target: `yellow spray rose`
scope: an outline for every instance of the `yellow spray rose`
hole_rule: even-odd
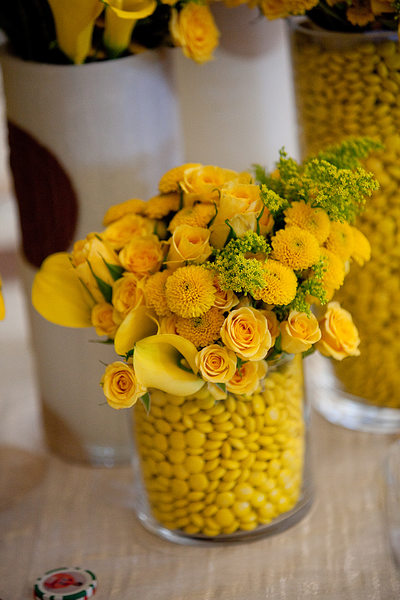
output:
[[[100,289],[96,277],[109,286],[113,286],[114,280],[106,263],[113,266],[120,266],[120,262],[117,255],[111,246],[96,233],[92,233],[87,236],[85,240],[80,240],[74,244],[72,255],[72,263],[75,267],[78,276],[94,298],[96,302],[101,302],[105,299]]]
[[[252,361],[257,361],[265,357],[272,344],[271,334],[270,334],[267,320],[261,312],[251,307],[241,307],[241,308],[231,311],[226,318],[221,328],[221,338],[223,342],[228,348],[232,350],[242,359]]]
[[[204,203],[213,203],[217,201],[219,196],[219,189],[227,182],[238,177],[238,172],[211,165],[207,166],[200,165],[185,169],[180,185],[185,193],[185,204],[191,204],[196,200],[200,200]]]
[[[337,360],[341,360],[348,356],[358,356],[360,353],[358,348],[360,341],[357,329],[349,312],[343,309],[338,302],[330,302],[323,317],[319,322],[321,333],[321,339],[315,346],[323,355],[331,357]]]
[[[95,305],[92,310],[91,316],[92,324],[95,328],[97,335],[102,336],[106,335],[109,338],[113,338],[116,332],[118,325],[113,318],[114,309],[112,303],[103,302]]]
[[[170,24],[169,26],[173,41],[176,46],[181,46],[185,56],[192,59],[198,63],[203,63],[212,59],[213,52],[218,45],[219,33],[210,10],[207,5],[198,4],[194,2],[187,2],[179,12],[173,8]]]
[[[135,404],[138,399],[146,393],[146,388],[142,385],[138,381],[134,371],[130,366],[121,361],[116,361],[107,366],[102,379],[101,384],[108,403],[112,408],[117,409],[129,408]]]
[[[210,255],[212,251],[211,247],[209,243],[210,232],[207,228],[199,227],[195,227],[188,225],[180,225],[175,230],[170,241],[170,246],[167,258],[167,263],[169,268],[177,268],[181,266],[187,261],[193,262],[198,264],[204,262]]]
[[[321,334],[317,319],[313,314],[308,314],[292,310],[289,314],[287,321],[282,322],[280,326],[281,336],[281,346],[283,351],[293,354],[304,352],[310,349],[312,345],[320,340]]]
[[[249,231],[255,231],[257,226],[257,218],[261,213],[263,206],[260,197],[260,190],[259,186],[253,184],[239,183],[232,181],[223,186],[220,193],[220,199],[218,207],[218,212],[210,228],[211,232],[211,241],[214,246],[218,248],[222,248],[229,234],[230,229],[226,222],[228,220],[232,228],[239,237]]]
[[[146,277],[140,277],[133,273],[125,272],[121,278],[114,282],[112,293],[112,303],[116,311],[125,317],[130,311],[132,309],[144,303],[144,286],[146,281]]]
[[[239,300],[235,293],[231,290],[222,290],[219,284],[217,276],[215,277],[213,285],[214,285],[216,291],[214,303],[214,307],[224,312],[229,310],[235,306],[239,304]]]
[[[145,218],[136,214],[128,214],[115,221],[106,228],[102,234],[102,238],[108,242],[112,247],[119,250],[128,243],[133,236],[140,236],[152,234],[154,229],[154,221]]]
[[[135,236],[131,240],[121,251],[119,256],[121,263],[126,270],[141,275],[146,275],[154,273],[160,269],[164,256],[163,248],[157,236],[153,235]]]
[[[258,388],[260,384],[260,380],[264,378],[268,369],[266,361],[262,360],[259,361],[243,363],[239,369],[237,369],[232,379],[227,384],[227,391],[237,394],[250,395],[254,393]]]
[[[237,361],[235,353],[225,347],[216,344],[212,344],[202,349],[196,356],[196,364],[204,380],[215,383],[226,383],[233,378],[236,371]]]

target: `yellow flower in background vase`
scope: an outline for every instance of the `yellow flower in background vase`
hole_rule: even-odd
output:
[[[5,317],[5,307],[4,300],[2,292],[2,281],[0,276],[0,320],[3,320]]]
[[[56,253],[46,258],[35,277],[32,288],[32,303],[35,309],[47,320],[58,325],[80,328],[92,326],[91,311],[95,301],[80,280],[76,270],[71,263],[70,255],[66,253]]]
[[[309,350],[313,345],[321,339],[321,332],[316,318],[312,313],[308,314],[292,310],[289,314],[287,320],[281,323],[280,327],[281,335],[281,346],[284,351],[291,354],[295,354]]]
[[[192,2],[188,2],[179,12],[173,9],[170,24],[170,30],[174,44],[182,47],[184,55],[198,63],[203,63],[212,59],[213,52],[218,45],[219,33],[208,5],[199,4]]]
[[[321,339],[316,345],[317,350],[324,355],[331,357],[337,360],[341,360],[349,356],[358,356],[360,353],[358,349],[360,341],[357,329],[354,324],[350,313],[342,308],[338,302],[330,302],[323,317],[319,322],[321,333]]]
[[[139,398],[145,394],[147,390],[138,380],[134,371],[130,366],[120,361],[115,361],[107,366],[102,379],[101,384],[108,403],[112,408],[117,409],[129,408],[135,404]]]
[[[116,57],[123,53],[128,47],[130,42],[133,29],[138,19],[143,19],[151,15],[155,10],[157,6],[156,0],[107,0],[106,4],[105,23],[105,29],[103,41],[110,57]]]
[[[49,0],[49,4],[54,18],[58,45],[63,53],[67,56],[76,64],[80,64],[84,62],[89,53],[91,48],[93,28],[96,20],[104,8],[104,4],[98,0]]]

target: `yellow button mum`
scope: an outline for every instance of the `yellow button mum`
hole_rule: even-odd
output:
[[[189,340],[197,347],[202,347],[217,341],[219,337],[221,327],[224,321],[224,316],[222,311],[214,307],[213,307],[201,316],[192,318],[188,318],[178,317],[175,324],[176,332],[183,337]]]
[[[179,184],[182,180],[184,175],[185,170],[194,167],[201,165],[198,163],[187,163],[182,165],[175,167],[166,172],[161,178],[159,182],[159,190],[161,194],[179,191]]]
[[[290,226],[278,231],[272,240],[273,258],[279,261],[283,264],[296,270],[302,270],[310,267],[318,262],[320,255],[320,251],[318,242],[314,235],[307,231],[297,226]]]
[[[317,241],[321,244],[327,239],[330,231],[330,220],[327,214],[323,209],[318,208],[314,208],[310,205],[302,201],[300,202],[293,202],[289,208],[285,210],[285,220],[288,225],[295,225],[310,232],[316,237]]]
[[[282,305],[289,304],[295,297],[297,289],[297,279],[293,270],[277,261],[269,259],[263,264],[265,287],[260,290],[255,290],[252,294],[256,300],[262,299],[266,304]]]
[[[192,265],[177,269],[168,279],[165,286],[167,303],[170,310],[180,316],[187,318],[201,316],[213,306],[216,292],[213,282],[213,276],[210,271],[199,265]]]

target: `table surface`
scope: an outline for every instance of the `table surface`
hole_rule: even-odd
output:
[[[311,443],[316,494],[312,508],[303,520],[285,532],[250,543],[213,547],[181,546],[159,539],[145,530],[137,520],[132,509],[132,473],[129,466],[110,469],[97,469],[65,462],[47,452],[43,442],[32,361],[23,308],[16,283],[16,300],[8,304],[9,318],[0,329],[2,353],[0,375],[0,600],[23,600],[31,598],[33,582],[41,573],[56,567],[80,565],[95,572],[98,579],[98,600],[151,600],[245,600],[321,598],[325,600],[391,600],[400,597],[400,572],[393,561],[385,531],[383,489],[383,462],[389,446],[398,436],[354,432],[329,424],[317,414],[313,413]]]

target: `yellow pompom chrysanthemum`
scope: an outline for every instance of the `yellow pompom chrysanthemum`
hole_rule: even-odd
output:
[[[263,300],[266,304],[277,305],[282,305],[289,304],[295,297],[297,289],[297,279],[293,270],[277,261],[268,258],[263,264],[265,287],[256,291],[252,294],[256,300]]]
[[[172,193],[168,193],[155,196],[149,199],[145,207],[145,213],[147,217],[154,219],[160,219],[167,215],[172,211],[176,212],[179,208],[180,200],[179,194],[175,192],[170,192]]]
[[[209,310],[214,304],[216,290],[213,284],[214,277],[210,271],[199,265],[191,265],[178,268],[167,280],[165,287],[167,304],[170,310],[179,316],[187,318],[199,317]]]
[[[173,233],[179,225],[189,225],[195,227],[206,227],[207,225],[214,216],[216,211],[214,205],[206,204],[196,204],[193,206],[184,208],[178,212],[176,214],[172,219],[169,225],[168,229]]]
[[[146,203],[143,199],[134,198],[112,206],[106,211],[103,221],[104,227],[115,221],[123,217],[128,214],[143,214]]]
[[[354,236],[352,228],[348,223],[332,222],[331,225],[331,230],[328,238],[325,243],[325,247],[332,252],[341,258],[343,262],[348,261],[354,250]]]
[[[197,347],[204,347],[218,340],[220,336],[220,330],[224,320],[224,312],[213,307],[201,316],[192,318],[188,318],[178,317],[176,323],[176,330],[178,334],[192,342]]]
[[[179,189],[179,182],[183,179],[183,175],[186,169],[193,168],[191,167],[202,166],[198,163],[187,163],[180,166],[175,167],[166,172],[161,178],[159,182],[159,190],[161,194],[164,194],[172,192],[177,192]]]
[[[353,251],[351,257],[358,265],[362,266],[366,262],[370,260],[371,256],[371,247],[369,242],[365,235],[361,231],[354,227],[352,227],[353,237]]]
[[[165,285],[167,280],[170,275],[169,271],[165,270],[165,271],[158,272],[150,276],[146,282],[144,289],[144,293],[146,305],[154,309],[154,310],[158,316],[166,316],[170,314],[170,311],[167,304],[165,289]]]
[[[321,252],[321,257],[324,263],[324,272],[322,280],[322,284],[326,292],[333,290],[339,289],[343,283],[345,275],[345,269],[343,261],[334,253],[322,247]]]
[[[320,249],[317,239],[310,232],[293,225],[278,231],[272,239],[273,254],[272,258],[293,269],[298,270],[307,269],[318,262],[320,255]]]
[[[324,243],[328,236],[330,231],[330,221],[326,212],[322,209],[313,207],[303,201],[293,202],[289,208],[285,210],[285,220],[288,226],[295,225],[312,233],[320,244]]]

